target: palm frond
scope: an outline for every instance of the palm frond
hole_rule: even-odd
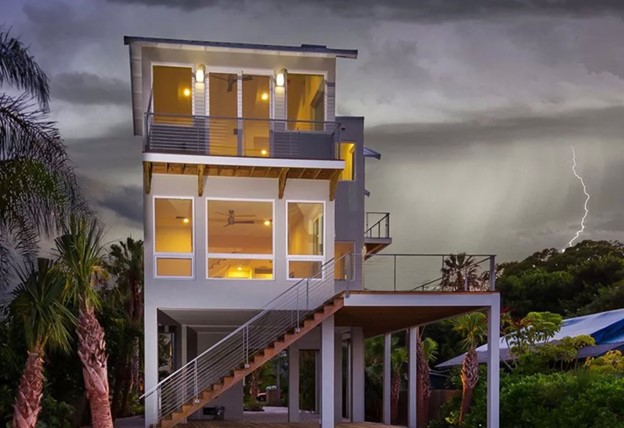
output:
[[[65,276],[54,264],[50,259],[38,259],[36,263],[29,263],[19,273],[20,283],[13,293],[14,298],[10,305],[10,314],[21,321],[27,345],[31,349],[38,346],[60,349],[64,351],[69,351],[70,338],[69,326],[77,320],[65,305],[63,297],[65,282]]]
[[[483,341],[486,336],[487,320],[486,316],[480,312],[475,312],[467,314],[455,318],[451,320],[453,326],[453,330],[457,332],[463,336],[462,344],[466,350],[474,349],[479,343]]]
[[[48,77],[46,75],[29,53],[27,47],[22,44],[19,40],[11,36],[9,31],[2,31],[0,34],[0,86],[7,84],[15,87],[28,93],[33,97],[37,99],[42,109],[46,110],[48,107],[50,94]]]

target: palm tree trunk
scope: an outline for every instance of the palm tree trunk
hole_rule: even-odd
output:
[[[391,419],[395,424],[399,418],[399,402],[400,394],[401,380],[400,373],[396,373],[392,375],[391,386]]]
[[[430,370],[428,360],[421,337],[421,333],[417,335],[417,360],[418,364],[417,371],[417,428],[426,428],[429,420],[428,414],[429,402],[429,398],[431,393],[430,374]]]
[[[106,347],[104,336],[104,331],[97,319],[92,308],[81,305],[77,330],[79,342],[78,353],[82,363],[86,393],[90,403],[93,428],[113,428],[109,398],[109,386],[108,381]]]
[[[38,416],[41,410],[41,402],[44,378],[43,371],[43,353],[40,347],[36,347],[33,351],[29,351],[25,367],[18,388],[16,399],[14,406],[13,423],[13,428],[34,428],[37,422]]]
[[[461,426],[469,410],[472,401],[473,393],[479,378],[479,370],[477,354],[475,348],[471,348],[467,353],[462,365],[461,375],[462,385],[462,399],[459,420],[459,425]]]

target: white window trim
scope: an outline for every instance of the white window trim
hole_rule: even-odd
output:
[[[275,281],[275,247],[276,239],[275,216],[275,199],[249,198],[210,197],[206,197],[204,202],[205,204],[205,249],[206,269],[205,276],[207,280],[214,281]],[[272,254],[229,253],[213,253],[209,252],[208,227],[208,202],[211,201],[255,202],[271,203],[272,237]],[[209,266],[208,259],[238,259],[261,260],[272,260],[272,278],[251,278],[247,279],[243,278],[214,278],[209,276]]]
[[[196,240],[196,225],[194,201],[194,197],[180,196],[154,195],[152,198],[152,226],[153,246],[152,250],[153,264],[153,275],[154,279],[170,279],[195,280],[195,262]],[[190,200],[191,204],[192,222],[191,221],[192,233],[192,253],[181,253],[159,252],[156,251],[156,214],[155,203],[156,199],[167,199]],[[191,276],[159,276],[157,272],[157,260],[161,258],[166,259],[176,258],[179,259],[191,259]]]
[[[299,281],[306,278],[289,278],[289,265],[290,261],[302,261],[321,262],[321,278],[309,278],[313,280],[321,280],[326,279],[322,268],[327,261],[327,224],[326,201],[322,200],[309,200],[289,199],[285,201],[285,238],[286,260],[286,279],[290,281]],[[288,209],[289,203],[299,203],[322,204],[323,220],[323,239],[322,243],[323,253],[322,255],[291,255],[289,252],[289,222]]]

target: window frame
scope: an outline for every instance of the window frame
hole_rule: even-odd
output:
[[[328,82],[328,76],[329,74],[327,70],[298,69],[289,69],[287,70],[287,74],[308,75],[323,75],[323,87],[324,96],[323,94],[324,112],[324,120],[322,123],[327,124],[325,123],[331,122],[328,118],[328,92],[327,88]],[[288,118],[288,85],[287,81],[285,87],[286,89],[284,99],[285,117],[286,121],[296,121],[296,118]],[[335,121],[335,111],[332,115],[332,121]]]
[[[195,202],[195,198],[191,196],[179,196],[157,195],[152,195],[152,231],[153,235],[152,249],[153,275],[154,279],[168,279],[195,280],[195,263],[196,241],[196,225]],[[182,253],[156,252],[156,199],[166,199],[187,200],[191,200],[191,211],[192,215],[191,228],[192,249],[191,253]],[[164,276],[158,275],[158,266],[157,262],[159,258],[168,259],[191,259],[191,276]]]
[[[205,224],[205,253],[206,269],[205,276],[207,280],[214,281],[275,281],[275,266],[276,262],[275,251],[276,238],[275,215],[275,199],[257,198],[238,198],[210,196],[204,198],[205,208],[205,214],[204,218]],[[272,254],[266,254],[232,253],[212,253],[209,251],[208,206],[208,202],[212,200],[217,201],[248,202],[260,202],[271,203],[272,221]],[[272,263],[272,278],[251,278],[247,279],[243,278],[214,278],[209,276],[209,259],[230,259],[253,260],[270,260]]]
[[[321,262],[321,276],[318,278],[308,278],[312,280],[321,280],[325,279],[323,268],[327,261],[327,218],[326,201],[322,200],[311,200],[287,199],[285,202],[285,236],[286,270],[286,279],[290,281],[299,281],[306,278],[291,278],[289,275],[289,266],[291,261]],[[322,244],[323,253],[320,255],[291,255],[289,252],[289,212],[288,208],[290,203],[299,203],[322,204],[323,225]]]

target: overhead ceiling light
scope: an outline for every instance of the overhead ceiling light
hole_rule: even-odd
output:
[[[264,221],[264,225],[266,226],[270,226],[271,225],[271,221],[267,219],[267,220]]]
[[[240,271],[242,271],[242,267],[240,266],[238,266],[237,270]]]
[[[195,79],[196,83],[203,83],[205,78],[205,67],[203,64],[199,64],[196,68],[195,75]]]
[[[269,152],[265,149],[262,149],[261,151],[261,155],[266,156],[268,153]]]
[[[269,94],[267,92],[263,92],[261,95],[261,100],[266,101],[269,99]]]
[[[190,220],[189,219],[188,217],[184,217],[182,220],[183,223],[188,224]]]
[[[184,96],[189,97],[191,94],[191,90],[189,88],[185,88],[183,91]]]
[[[276,85],[279,87],[284,87],[286,82],[286,78],[287,70],[285,69],[281,69],[276,75]]]

